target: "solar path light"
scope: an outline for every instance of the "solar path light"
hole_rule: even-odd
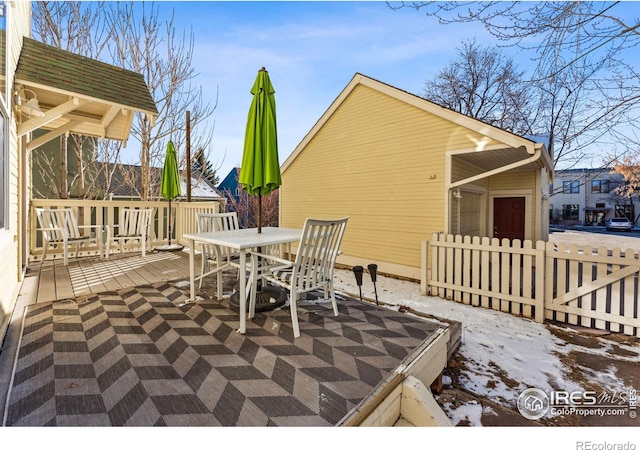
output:
[[[356,282],[359,288],[360,298],[361,301],[363,301],[362,295],[362,291],[363,273],[364,270],[362,266],[355,266],[351,269],[354,273],[356,280]]]
[[[370,274],[370,276],[374,286],[374,290],[375,296],[376,305],[379,305],[378,301],[378,297],[376,284],[377,278],[377,265],[375,264],[369,264],[367,267]]]

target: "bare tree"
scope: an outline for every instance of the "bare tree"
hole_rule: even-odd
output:
[[[461,48],[457,48],[457,58],[435,75],[434,79],[426,82],[423,96],[427,99],[441,105],[500,128],[517,133],[530,133],[531,95],[528,84],[523,82],[523,72],[518,69],[513,60],[504,56],[497,49],[481,46],[474,39],[463,43]]]
[[[623,183],[616,187],[613,191],[613,196],[618,204],[635,206],[636,204],[640,204],[640,152],[632,156],[627,156],[619,160],[614,161],[611,168],[612,173],[619,173],[623,178]],[[640,209],[632,219],[635,224],[640,217]],[[617,213],[616,216],[621,215]]]
[[[147,187],[155,184],[149,167],[162,165],[167,142],[172,139],[178,151],[185,148],[186,138],[185,112],[189,109],[193,123],[200,123],[212,115],[214,108],[207,102],[203,101],[201,88],[193,83],[196,76],[192,63],[194,40],[193,32],[183,34],[179,39],[176,35],[173,16],[164,24],[158,19],[158,6],[132,2],[123,4],[113,2],[105,11],[105,17],[112,30],[112,45],[110,51],[115,64],[143,74],[159,111],[158,119],[153,127],[146,117],[142,117],[133,126],[132,134],[140,140],[141,148],[140,162],[142,173],[141,199],[159,196],[159,192],[149,192]],[[202,133],[190,140],[193,148],[207,148],[212,138],[212,129]],[[183,168],[192,163],[184,161],[184,154],[181,154]]]
[[[80,2],[56,2],[46,1],[33,3],[33,34],[41,41],[58,48],[93,58],[99,58],[108,39],[108,33],[101,23],[99,13],[103,2],[96,2],[92,8],[82,8]],[[53,196],[64,198],[75,196],[79,198],[87,198],[94,194],[95,189],[87,188],[85,174],[93,172],[92,167],[96,158],[95,147],[95,139],[77,135],[64,135],[58,140],[60,144],[59,161],[60,171],[58,177],[51,169],[54,165],[53,156],[38,151],[33,159],[34,172],[39,176],[43,183],[40,187],[34,186],[34,194],[45,198]],[[69,174],[69,147],[74,158],[75,174]],[[86,153],[87,147],[93,148],[92,152]],[[67,145],[70,138],[73,142],[72,146]]]
[[[41,41],[55,47],[95,59],[100,58],[109,39],[109,33],[100,17],[100,12],[104,6],[104,2],[96,2],[89,5],[84,5],[80,2],[38,1],[34,3],[32,9],[32,16],[33,20],[32,33]]]
[[[228,200],[226,207],[227,212],[237,212],[240,228],[248,228],[257,227],[258,213],[258,197],[250,195],[242,190],[237,200],[230,192],[225,193]],[[262,226],[279,226],[279,192],[275,191],[268,195],[262,197]]]
[[[586,150],[604,146],[609,150],[618,144],[622,151],[626,150],[615,137],[628,134],[627,128],[637,129],[640,101],[640,78],[628,51],[640,42],[640,24],[637,17],[626,23],[622,10],[629,7],[625,2],[456,2],[446,2],[403,2],[402,6],[415,8],[443,24],[478,22],[504,46],[517,46],[520,51],[527,52],[535,65],[530,81],[535,84],[538,90],[534,120],[536,134],[549,134],[555,148],[553,161],[573,165],[583,161]]]
[[[192,144],[196,148],[209,148],[213,134],[213,127],[201,126],[213,113],[216,107],[203,99],[201,88],[195,82],[196,75],[192,60],[194,40],[193,33],[184,32],[180,38],[176,37],[173,15],[164,23],[159,17],[160,5],[144,2],[36,2],[34,6],[34,34],[43,42],[128,69],[142,74],[159,111],[154,127],[145,115],[138,114],[132,125],[131,138],[140,144],[141,181],[131,187],[145,200],[159,197],[159,188],[150,191],[150,186],[160,186],[157,181],[158,171],[151,171],[150,167],[160,167],[163,161],[167,142],[172,139],[180,154],[182,168],[191,163],[185,160],[185,111],[189,110],[191,114]],[[91,168],[92,173],[102,173],[93,179],[104,181],[103,195],[108,195],[115,163],[119,163],[123,144],[104,139],[98,143],[96,157],[102,163]]]

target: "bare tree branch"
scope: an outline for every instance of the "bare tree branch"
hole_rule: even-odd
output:
[[[142,181],[131,178],[130,182],[138,182],[139,186],[130,186],[138,192],[143,200],[159,198],[159,187],[150,191],[150,186],[159,186],[155,179],[157,172],[149,169],[162,166],[167,142],[172,139],[181,157],[180,165],[185,169],[189,163],[185,158],[186,129],[185,112],[190,110],[192,131],[191,142],[194,148],[209,148],[213,138],[213,126],[205,125],[205,120],[212,116],[217,104],[217,96],[212,105],[203,99],[201,86],[196,83],[197,74],[193,68],[193,55],[194,37],[193,32],[176,32],[173,16],[163,22],[159,15],[160,5],[146,2],[36,2],[34,6],[34,32],[43,42],[116,65],[142,74],[157,105],[159,115],[153,128],[146,115],[137,114],[132,126],[131,138],[140,144],[141,150],[138,163],[141,167]],[[122,152],[121,144],[113,144],[104,139],[98,144],[96,159],[106,164],[84,168],[83,174],[91,172],[102,173],[94,180],[104,180],[103,197],[108,194],[114,169],[105,169],[119,163]]]
[[[437,74],[434,79],[425,83],[424,97],[443,106],[515,133],[531,133],[530,114],[531,92],[528,85],[522,81],[523,72],[518,70],[512,60],[505,57],[495,49],[481,46],[474,40],[470,40],[457,50],[457,58]]]
[[[389,3],[390,8],[413,8],[437,20],[442,24],[479,22],[502,46],[514,46],[529,55],[535,66],[528,81],[538,89],[532,122],[536,134],[550,134],[554,148],[555,164],[574,165],[582,163],[590,151],[604,147],[617,153],[625,152],[624,143],[617,139],[620,135],[634,134],[640,117],[640,77],[637,70],[637,60],[626,52],[640,43],[640,21],[636,18],[626,20],[623,9],[631,7],[625,2],[502,2],[498,1],[464,2],[403,2],[399,7]]]

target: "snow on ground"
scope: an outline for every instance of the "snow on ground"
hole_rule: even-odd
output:
[[[420,285],[414,282],[385,277],[378,275],[376,286],[380,303],[395,310],[400,305],[405,305],[417,311],[441,318],[462,322],[461,347],[457,350],[466,360],[466,369],[461,380],[464,388],[481,397],[489,398],[495,402],[512,409],[516,406],[517,398],[524,389],[531,387],[539,388],[545,391],[560,390],[574,391],[584,389],[572,381],[560,357],[576,349],[588,353],[604,355],[611,346],[602,341],[603,347],[595,349],[576,346],[556,337],[542,324],[505,313],[476,307],[434,297],[420,295]],[[359,291],[353,272],[345,270],[335,270],[335,289],[355,298],[359,298]],[[482,405],[470,403],[449,413],[453,424],[464,418],[479,426]],[[593,373],[591,378],[599,381],[603,389],[612,390],[628,389],[612,370],[607,372]],[[363,278],[362,294],[365,299],[375,300],[374,285],[366,272]],[[615,344],[636,354],[638,348],[631,348],[622,344]]]

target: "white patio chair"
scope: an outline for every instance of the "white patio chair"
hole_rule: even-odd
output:
[[[238,267],[239,259],[239,253],[235,252],[229,248],[221,248],[215,245],[201,244],[202,260],[199,288],[201,288],[204,277],[215,273],[217,275],[218,293],[220,298],[222,294],[222,270],[228,267]],[[236,211],[227,213],[196,213],[197,223],[197,232],[215,232],[240,229]],[[215,269],[210,268],[215,264]]]
[[[71,208],[55,209],[50,209],[36,208],[36,213],[43,239],[43,253],[42,260],[45,260],[48,248],[51,245],[58,247],[62,246],[64,258],[64,265],[68,266],[68,259],[69,245],[75,244],[75,257],[78,258],[79,248],[81,244],[94,242],[99,246],[100,258],[103,254],[103,237],[102,232],[104,228],[100,225],[85,225],[81,226],[77,225],[76,216]],[[83,234],[80,230],[89,230],[89,234]]]
[[[130,243],[136,241],[140,243],[142,257],[146,256],[147,247],[151,250],[151,221],[153,213],[153,209],[144,209],[120,208],[119,223],[111,226],[118,231],[112,233],[113,235],[107,242],[107,258],[110,250],[109,241],[113,241],[120,244],[120,252],[123,253],[125,243]]]
[[[294,337],[299,337],[300,333],[297,315],[297,302],[301,294],[323,288],[325,301],[331,294],[331,299],[334,315],[338,316],[338,311],[333,284],[333,275],[336,258],[340,252],[339,249],[349,217],[335,220],[306,219],[301,238],[297,250],[295,261],[291,261],[268,254],[252,252],[251,257],[254,269],[252,273],[252,285],[249,310],[249,319],[255,315],[256,287],[259,278],[286,288],[290,294],[290,307]],[[258,257],[263,261],[258,263]]]

